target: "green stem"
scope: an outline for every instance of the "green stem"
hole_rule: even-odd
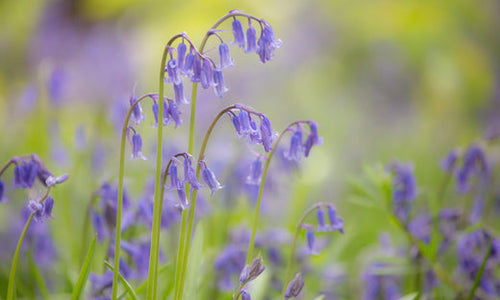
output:
[[[290,253],[289,259],[287,263],[287,267],[285,275],[285,279],[282,293],[285,294],[287,288],[287,284],[291,278],[292,264],[292,263],[294,259],[297,240],[301,226],[301,225],[305,219],[308,215],[319,207],[327,205],[325,203],[319,202],[308,208],[303,214],[299,220],[297,224],[294,236]]]
[[[184,247],[183,259],[181,263],[181,269],[178,294],[176,294],[178,298],[176,299],[182,299],[183,293],[185,271],[187,266],[188,259],[193,228],[194,220],[194,216],[196,207],[197,197],[197,190],[193,190],[192,192],[190,205],[189,210],[188,223],[188,227],[187,232],[184,239],[185,246]],[[197,161],[200,162],[204,156],[207,144],[210,136],[214,128],[218,121],[224,114],[232,109],[238,108],[238,105],[232,105],[227,107],[218,113],[208,128],[202,143]],[[198,162],[196,170],[196,176],[198,179],[201,171],[201,166]],[[239,107],[244,107],[240,105]],[[183,216],[184,218],[184,211]]]
[[[477,288],[478,288],[482,275],[491,252],[493,240],[493,238],[491,238],[490,242],[483,260],[479,270],[475,278],[475,280],[472,288],[467,298],[467,300],[472,300],[474,297]]]
[[[290,127],[296,125],[300,123],[307,123],[310,121],[295,121],[288,125],[280,134],[277,139],[274,143],[269,153],[264,166],[260,185],[256,204],[254,214],[252,229],[251,237],[249,243],[247,253],[246,264],[249,264],[252,260],[255,241],[260,210],[264,187],[270,162],[276,149],[285,133],[289,130]]]
[[[0,178],[1,176],[7,169],[10,165],[14,163],[14,158],[10,159],[0,170]]]
[[[17,267],[18,260],[21,249],[22,244],[28,229],[34,216],[34,213],[31,213],[24,227],[17,244],[13,259],[12,260],[12,264],[11,269],[9,275],[9,279],[7,293],[7,300],[13,300],[15,297],[15,278]],[[48,187],[46,192],[42,198],[37,202],[42,203],[46,199],[50,191],[50,187]]]
[[[113,300],[117,299],[119,272],[119,264],[121,245],[120,247],[121,239],[121,222],[122,212],[123,196],[124,174],[124,164],[126,135],[128,127],[129,120],[133,110],[135,106],[139,104],[143,100],[152,96],[148,94],[140,97],[131,105],[127,113],[123,127],[122,132],[120,148],[119,174],[118,181],[118,192],[117,205],[116,220],[115,243],[115,252],[114,265],[118,267],[116,267],[113,272],[112,297]],[[161,108],[164,105],[160,105]]]

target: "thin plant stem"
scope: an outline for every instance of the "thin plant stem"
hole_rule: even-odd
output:
[[[288,132],[290,127],[296,125],[300,123],[307,123],[310,121],[297,121],[288,125],[280,134],[274,143],[268,155],[264,166],[257,199],[254,213],[251,236],[248,247],[246,260],[246,264],[250,263],[252,259],[258,223],[262,198],[268,170],[271,160],[276,149],[286,132]]]
[[[34,216],[34,213],[31,213],[27,221],[26,222],[17,244],[12,261],[11,269],[9,275],[8,287],[7,292],[7,300],[13,300],[15,297],[15,278],[18,260],[21,249],[22,244],[28,229]],[[37,202],[42,203],[48,196],[50,191],[50,187],[48,187],[46,192],[42,198]]]
[[[488,259],[491,253],[492,246],[493,242],[493,238],[491,238],[490,242],[483,260],[479,270],[475,278],[474,283],[467,298],[467,300],[472,300],[474,297],[476,291],[479,286],[481,278],[485,268]]]
[[[182,299],[183,293],[184,281],[184,277],[187,265],[190,247],[194,221],[194,217],[197,199],[197,190],[193,190],[191,194],[191,200],[189,208],[188,225],[187,232],[185,238],[185,242],[181,273],[180,272],[179,293],[176,299]],[[227,107],[218,113],[208,128],[202,143],[197,161],[199,162],[203,159],[208,141],[211,134],[214,128],[218,121],[224,114],[232,109],[238,108],[238,105],[232,105]],[[201,166],[198,162],[196,170],[196,176],[198,179],[201,171]]]
[[[116,219],[115,244],[115,254],[114,265],[117,266],[113,271],[112,298],[113,300],[117,299],[117,293],[119,274],[119,267],[121,235],[121,222],[122,212],[123,196],[124,174],[125,148],[126,136],[129,120],[133,110],[135,106],[139,104],[143,100],[152,96],[148,94],[137,99],[130,107],[127,113],[123,127],[122,132],[120,148],[119,176],[118,179],[118,191]]]
[[[7,170],[10,165],[14,163],[14,158],[10,159],[0,170],[0,178],[2,174]]]
[[[319,207],[327,205],[325,203],[319,202],[320,203],[316,203],[307,209],[303,214],[299,220],[296,227],[293,240],[289,258],[287,264],[287,269],[286,269],[284,285],[282,293],[285,294],[287,286],[287,284],[291,277],[292,266],[295,254],[296,244],[297,244],[297,240],[301,227],[302,226],[300,226],[308,215]]]

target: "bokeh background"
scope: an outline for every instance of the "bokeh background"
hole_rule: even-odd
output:
[[[210,91],[200,91],[197,128],[199,137],[218,110],[235,102],[246,103],[268,115],[277,131],[296,119],[313,119],[319,123],[324,141],[301,166],[301,171],[285,181],[283,200],[274,205],[268,196],[265,224],[291,229],[306,206],[317,201],[334,202],[345,221],[346,235],[335,235],[333,242],[322,255],[312,258],[313,265],[336,264],[331,270],[348,270],[350,295],[355,295],[360,279],[360,263],[377,242],[381,231],[392,231],[392,227],[379,217],[379,212],[359,205],[349,196],[350,180],[363,173],[363,166],[379,163],[385,165],[394,159],[413,162],[419,185],[433,187],[441,177],[438,161],[452,148],[469,144],[500,124],[500,34],[500,2],[491,0],[481,1],[426,0],[274,1],[184,1],[136,0],[10,1],[0,1],[0,160],[5,161],[15,155],[37,152],[54,173],[70,173],[70,181],[55,191],[56,204],[50,226],[57,244],[64,251],[58,251],[64,280],[72,281],[79,268],[78,258],[82,245],[81,228],[84,218],[82,214],[92,193],[103,181],[116,179],[119,130],[131,92],[135,89],[137,95],[157,91],[157,76],[163,44],[174,34],[185,30],[197,45],[206,31],[221,16],[231,9],[239,9],[267,20],[283,43],[271,62],[262,65],[255,54],[248,55],[231,47],[236,66],[224,73],[229,91],[221,100]],[[147,130],[153,114],[145,107],[147,119],[143,126],[146,162],[126,162],[131,194],[139,194],[151,173],[154,160],[154,130]],[[208,155],[225,156],[230,143],[232,159],[246,149],[233,138],[232,129],[226,123]],[[8,229],[8,216],[23,206],[23,192],[9,191],[10,202],[0,208],[0,223],[4,232]],[[175,130],[168,128],[166,146],[169,152],[185,147],[187,128],[186,124]],[[1,249],[2,261],[8,261],[11,250]],[[2,264],[2,277],[7,275],[9,264]],[[188,122],[187,105],[183,119]],[[229,233],[221,231],[219,240]],[[231,222],[237,223],[238,215]]]

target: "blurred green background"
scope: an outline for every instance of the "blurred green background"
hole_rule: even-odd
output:
[[[199,43],[205,31],[221,16],[231,9],[239,9],[267,20],[283,43],[273,60],[265,64],[259,63],[256,54],[246,55],[232,46],[235,67],[225,72],[229,92],[220,100],[210,91],[200,91],[197,129],[200,135],[219,109],[235,102],[246,103],[268,115],[277,131],[296,119],[313,119],[319,123],[324,145],[313,150],[313,155],[303,162],[303,170],[291,183],[293,195],[285,223],[290,229],[307,204],[319,201],[336,202],[346,223],[346,233],[329,250],[328,258],[355,266],[364,247],[376,241],[380,230],[390,227],[377,217],[377,211],[362,208],[349,201],[349,179],[362,173],[363,165],[379,162],[385,164],[394,159],[414,162],[419,185],[433,187],[441,177],[437,162],[453,147],[464,146],[481,137],[488,128],[500,125],[500,66],[498,59],[500,52],[500,3],[496,1],[361,0],[345,1],[169,1],[149,0],[11,1],[0,1],[0,158],[4,162],[14,155],[37,152],[54,171],[71,173],[71,183],[55,191],[66,201],[54,207],[65,215],[54,220],[55,224],[81,223],[85,201],[101,180],[113,179],[117,172],[118,122],[135,84],[137,94],[157,91],[157,76],[162,48],[171,35],[185,30],[195,43]],[[64,228],[55,227],[56,237],[76,256],[80,251],[78,236],[68,235]],[[166,131],[176,141],[185,141],[187,125],[175,130]],[[136,177],[144,177],[148,171],[132,162],[129,170],[137,171]],[[92,159],[106,161],[101,168],[92,171]],[[98,145],[111,152],[100,156],[93,153]],[[154,158],[152,145],[144,151],[146,156]],[[58,90],[52,91],[50,82],[59,80]],[[326,261],[326,257],[317,257],[317,264]],[[152,141],[153,130],[145,136]],[[93,148],[81,141],[82,135]]]

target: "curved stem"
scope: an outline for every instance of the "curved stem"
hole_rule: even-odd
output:
[[[7,169],[10,165],[14,163],[14,158],[10,159],[0,170],[0,178],[3,174]]]
[[[197,190],[193,190],[191,196],[191,200],[189,210],[188,222],[188,226],[187,231],[184,238],[184,244],[185,243],[179,283],[179,290],[177,295],[178,299],[182,299],[183,290],[184,284],[184,278],[187,265],[190,248],[192,232],[193,230],[194,218],[196,206],[197,198]],[[242,106],[232,105],[227,107],[218,113],[218,114],[214,119],[207,130],[201,146],[197,162],[201,161],[204,156],[207,144],[210,136],[214,128],[218,121],[224,114],[232,109],[238,108]],[[196,171],[196,176],[198,179],[202,168],[198,162]],[[184,218],[184,212],[183,215]]]
[[[267,174],[271,159],[284,134],[288,131],[290,127],[300,123],[307,123],[310,121],[295,121],[288,125],[281,133],[278,137],[273,146],[267,157],[263,171],[256,204],[255,209],[252,228],[252,232],[248,247],[246,262],[246,265],[250,263],[252,259],[255,240],[256,235],[261,203]]]
[[[7,293],[7,300],[11,300],[15,299],[15,278],[18,260],[21,249],[22,244],[28,229],[34,216],[34,213],[31,213],[25,225],[18,241],[12,262],[11,269],[9,275],[9,279]],[[48,187],[46,192],[42,198],[37,202],[42,203],[48,196],[50,191],[50,187]]]
[[[125,150],[126,134],[130,117],[135,106],[139,104],[143,100],[152,96],[149,94],[142,96],[135,101],[130,107],[127,113],[123,127],[122,132],[120,148],[119,174],[118,181],[118,192],[117,205],[116,220],[115,243],[115,254],[114,265],[118,267],[116,267],[113,272],[112,297],[113,300],[117,299],[117,293],[119,274],[120,245],[121,241],[121,219],[122,215],[123,193],[124,171],[124,162]],[[160,105],[161,108],[164,105]]]
[[[291,248],[290,253],[289,259],[287,263],[287,267],[285,275],[284,287],[282,292],[284,296],[286,290],[288,281],[290,280],[291,276],[292,263],[294,258],[297,240],[299,232],[301,228],[301,226],[300,226],[308,215],[319,207],[322,206],[326,205],[325,203],[319,202],[308,208],[303,214],[299,220],[297,224]]]

